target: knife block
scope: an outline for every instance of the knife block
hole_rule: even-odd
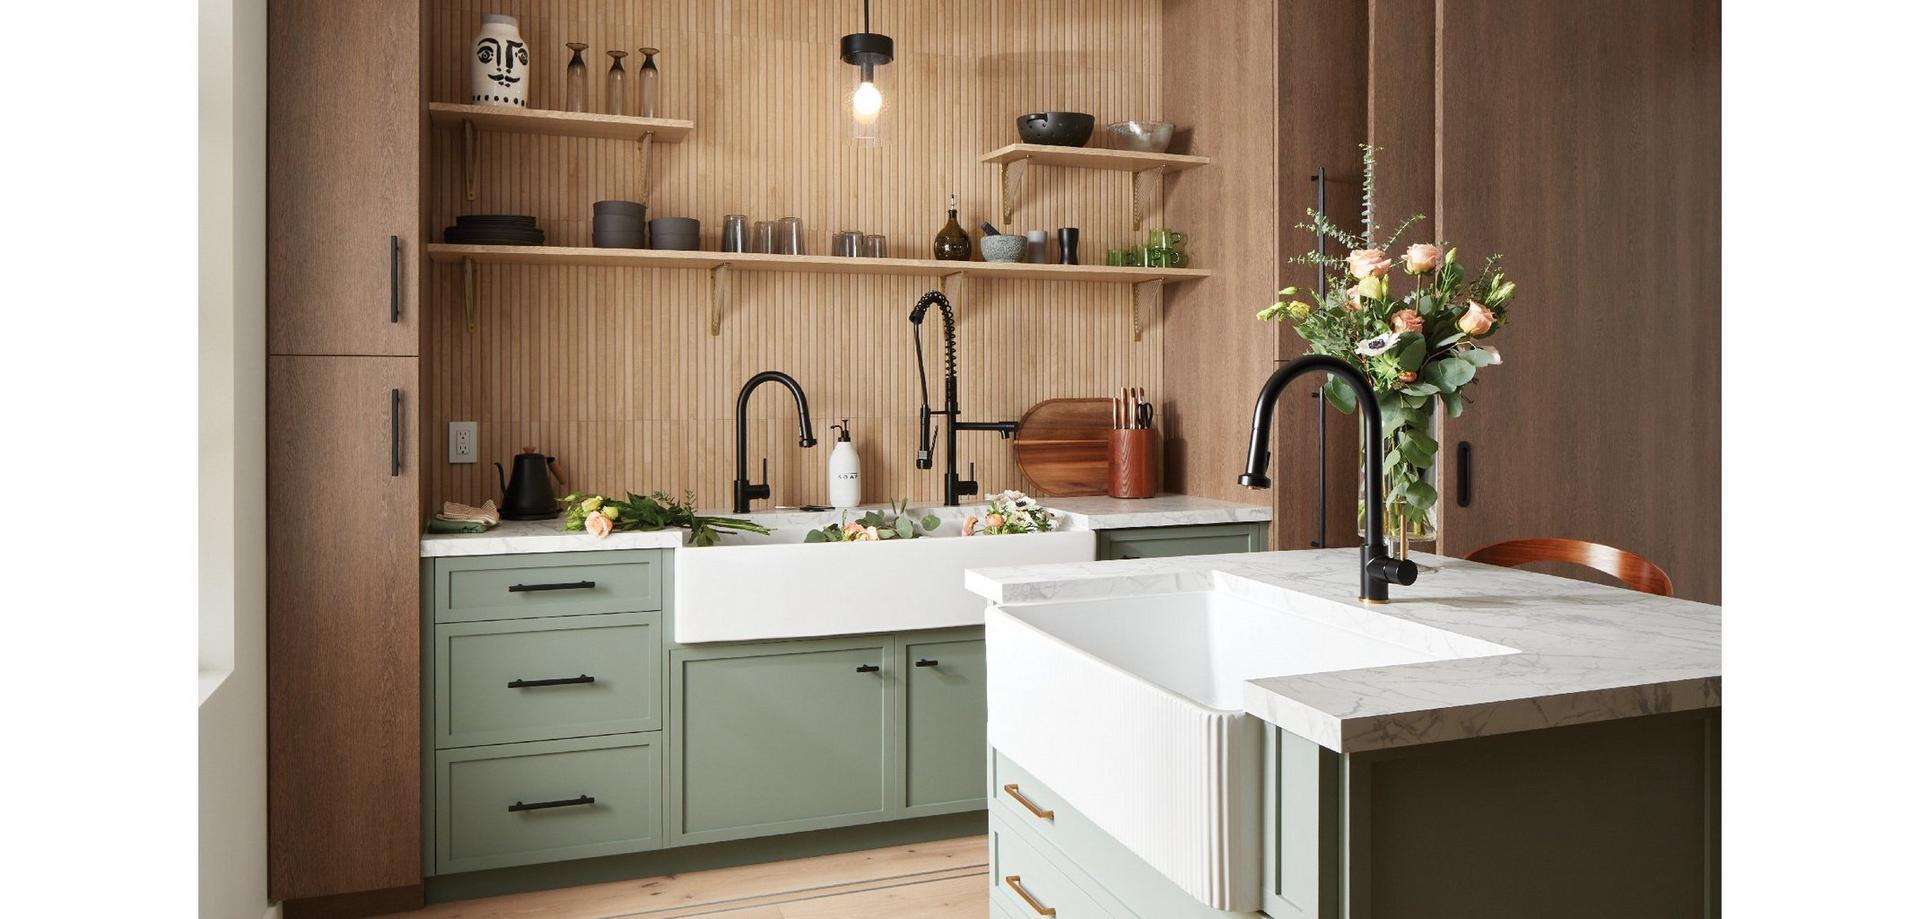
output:
[[[1149,428],[1113,429],[1108,432],[1109,463],[1108,496],[1116,498],[1151,498],[1157,494],[1157,446],[1156,430]]]

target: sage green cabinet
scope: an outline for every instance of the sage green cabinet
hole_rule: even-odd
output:
[[[669,652],[668,814],[670,843],[680,845],[850,825],[887,818],[890,807],[890,742],[893,698],[888,682],[896,678],[891,635],[676,648]]]
[[[441,558],[435,564],[434,601],[435,621],[441,623],[661,610],[664,605],[664,571],[669,565],[664,550],[632,550]]]
[[[661,612],[651,612],[444,624],[435,629],[435,742],[440,748],[661,730]]]
[[[1268,522],[1097,530],[1097,558],[1101,560],[1149,558],[1267,551]]]
[[[978,628],[899,636],[901,701],[898,731],[902,779],[902,817],[977,810],[986,805],[986,678],[984,641]]]
[[[435,836],[436,870],[445,873],[650,850],[662,846],[660,733],[653,733],[490,746],[439,751],[436,761]]]

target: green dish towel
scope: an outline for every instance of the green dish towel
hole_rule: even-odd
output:
[[[484,522],[448,519],[436,514],[430,521],[427,529],[429,533],[485,533],[489,528]]]

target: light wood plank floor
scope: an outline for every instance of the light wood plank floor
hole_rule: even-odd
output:
[[[842,854],[440,904],[396,916],[408,919],[681,919],[685,917],[715,917],[719,919],[878,919],[882,917],[913,917],[917,919],[980,919],[987,915],[988,875],[985,837],[976,836]]]

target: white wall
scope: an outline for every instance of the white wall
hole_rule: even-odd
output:
[[[266,898],[266,708],[264,519],[265,439],[264,245],[265,209],[266,0],[200,0],[199,247],[199,572],[201,700],[199,710],[199,915],[216,919],[257,919],[279,912]]]

